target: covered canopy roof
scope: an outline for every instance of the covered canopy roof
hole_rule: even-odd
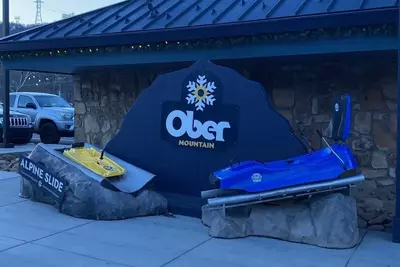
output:
[[[396,23],[398,11],[399,0],[131,0],[126,1],[53,23],[32,29],[0,39],[0,51],[17,51],[59,49],[79,47],[122,45],[207,38],[216,38],[282,32],[298,31],[308,29],[369,25],[389,23]]]

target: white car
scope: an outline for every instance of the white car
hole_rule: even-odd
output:
[[[54,144],[59,143],[61,137],[73,137],[75,128],[74,125],[74,108],[68,102],[58,95],[34,92],[19,92],[10,94],[10,110],[29,115],[34,125],[34,132],[39,134],[42,143],[49,144]]]

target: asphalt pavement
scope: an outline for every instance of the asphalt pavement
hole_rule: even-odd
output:
[[[5,154],[20,153],[29,152],[33,150],[37,143],[40,143],[40,138],[39,136],[35,134],[32,139],[30,143],[22,145],[16,145],[12,148],[0,148],[0,155]],[[61,149],[66,147],[69,145],[74,143],[74,138],[62,138],[59,144],[50,145],[55,149]]]
[[[74,143],[75,142],[74,138],[68,138],[70,137],[66,138],[68,137],[64,138],[64,137],[60,140],[59,144],[65,145],[69,145]],[[38,134],[34,134],[31,140],[31,143],[40,143],[40,138]]]

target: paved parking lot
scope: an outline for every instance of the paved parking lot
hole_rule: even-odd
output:
[[[362,244],[355,249],[343,250],[331,250],[265,238],[250,238],[231,240],[214,239],[209,237],[206,229],[199,220],[180,216],[176,218],[158,217],[147,217],[118,221],[93,221],[78,219],[60,214],[54,207],[19,198],[19,179],[17,173],[0,173],[0,266],[15,267],[72,267],[107,267],[189,267],[203,266],[210,267],[256,267],[260,266],[287,267],[396,267],[400,266],[400,245],[391,243],[389,233],[369,232],[365,234]]]
[[[32,151],[36,144],[40,142],[40,139],[38,135],[34,135],[30,143],[22,145],[15,145],[15,147],[14,148],[6,149],[1,148],[0,151],[0,155],[5,154],[15,153],[28,152]],[[74,138],[62,138],[59,144],[51,145],[55,148],[63,148],[68,146],[69,145],[74,143]]]
[[[60,144],[64,144],[68,145],[74,143],[74,138],[69,138],[69,137],[67,138],[61,138],[59,145]],[[35,134],[34,134],[32,139],[31,140],[32,143],[38,143],[40,142],[40,138],[39,135]]]
[[[29,152],[33,150],[36,145],[35,143],[28,143],[30,144],[20,145],[16,145],[15,147],[11,148],[3,149],[5,148],[0,148],[0,155],[8,154],[19,153]],[[66,147],[68,147],[68,145],[56,144],[54,145],[50,145],[55,149],[60,149]]]

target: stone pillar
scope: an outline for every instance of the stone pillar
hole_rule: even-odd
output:
[[[76,124],[75,137],[76,141],[89,143],[98,147],[103,148],[113,136],[117,133],[121,126],[125,116],[142,90],[151,84],[146,80],[149,75],[140,75],[135,72],[127,70],[123,70],[120,72],[106,72],[102,73],[96,72],[82,74],[75,77],[75,88],[74,92],[75,100],[75,126]]]
[[[85,104],[82,102],[81,89],[82,91],[81,82],[81,77],[77,75],[75,76],[74,77],[74,106],[75,112],[74,116],[75,124],[75,141],[78,142],[85,142],[85,136],[83,126],[83,117],[86,112]]]

